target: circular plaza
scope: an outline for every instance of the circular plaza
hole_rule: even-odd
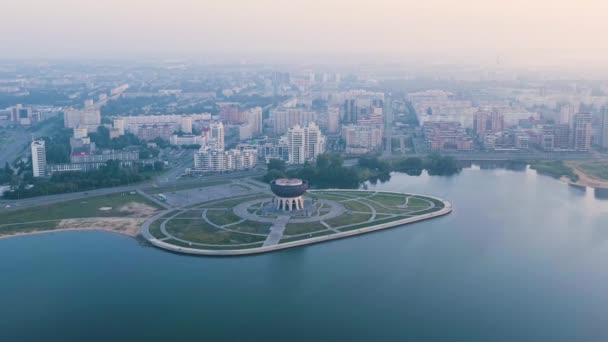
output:
[[[360,190],[306,190],[309,185],[299,180],[284,180],[271,184],[271,191],[260,189],[256,192],[170,208],[147,220],[142,227],[141,233],[152,245],[175,252],[205,255],[241,255],[267,252],[363,234],[378,230],[399,226],[448,214],[451,210],[451,203],[434,197],[414,194]]]

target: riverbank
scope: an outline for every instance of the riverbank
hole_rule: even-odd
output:
[[[104,228],[56,228],[58,229],[46,230],[20,231],[13,234],[5,235],[0,236],[0,240],[27,236],[44,234],[57,233],[72,231],[98,231],[112,233],[127,236],[132,238],[136,238],[139,234],[139,228],[134,231],[126,231],[116,230]]]
[[[4,211],[0,213],[0,237],[9,237],[48,232],[53,232],[67,230],[97,230],[114,232],[133,237],[138,235],[139,228],[147,218],[155,214],[163,208],[140,194],[123,193],[100,196],[45,205],[19,209],[12,211]]]
[[[573,181],[566,177],[560,178],[570,184],[581,186],[586,186],[596,188],[608,189],[608,180],[601,179],[594,177],[580,167],[587,162],[579,161],[568,161],[564,164],[572,168],[574,173],[578,176],[578,181]]]

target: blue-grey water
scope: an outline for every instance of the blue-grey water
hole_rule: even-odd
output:
[[[376,185],[377,189],[432,194],[451,201],[455,207],[453,214],[432,220],[371,234],[259,256],[226,258],[193,257],[173,254],[141,244],[130,238],[103,232],[64,232],[0,240],[0,341],[114,341],[119,340],[270,341],[608,341],[608,201],[590,189],[572,187],[531,171],[485,170],[473,168],[451,177],[394,175],[388,183]]]

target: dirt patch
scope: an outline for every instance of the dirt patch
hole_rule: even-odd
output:
[[[120,233],[130,236],[135,236],[139,234],[139,229],[145,220],[141,218],[81,218],[79,219],[64,219],[59,222],[57,229],[89,229],[109,231]]]
[[[159,210],[151,206],[142,203],[132,202],[127,204],[126,204],[119,208],[118,211],[129,214],[130,217],[138,218],[142,218],[151,216]]]

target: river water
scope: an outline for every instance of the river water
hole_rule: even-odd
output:
[[[114,341],[118,340],[273,341],[607,341],[608,333],[608,201],[592,189],[573,187],[529,170],[481,169],[474,167],[452,177],[410,176],[395,173],[387,183],[368,186],[376,189],[430,194],[452,201],[455,212],[441,218],[357,237],[252,257],[213,258],[178,255],[143,245],[130,238],[103,232],[63,232],[0,240],[0,341]]]

